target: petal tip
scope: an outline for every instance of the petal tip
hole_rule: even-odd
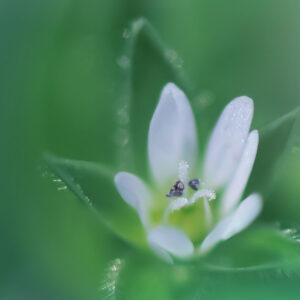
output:
[[[172,82],[168,82],[168,84],[167,82],[163,88],[163,90],[180,90],[176,84]]]
[[[152,118],[150,124],[148,136],[148,153],[151,171],[156,182],[159,186],[163,186],[172,180],[177,173],[178,164],[181,160],[185,160],[192,164],[196,159],[196,153],[197,143],[196,128],[193,113],[188,100],[183,92],[173,83],[169,83],[163,88],[159,102],[155,110]]]
[[[119,171],[121,172],[116,173],[114,177],[114,182],[117,187],[119,186],[120,182],[122,182],[125,177],[127,176],[131,176],[131,174],[127,172],[123,171]]]
[[[185,97],[184,93],[175,83],[171,82],[169,82],[163,87],[162,91],[162,95],[171,94],[172,94],[173,97],[175,101],[178,100],[183,99],[181,98]],[[163,96],[162,99],[164,98]]]
[[[254,102],[250,97],[246,96],[239,96],[231,101],[228,105],[228,106],[239,107],[245,112],[251,116],[252,117],[254,109]]]
[[[231,223],[224,234],[223,239],[225,240],[230,238],[234,235],[242,231],[248,227],[249,225],[253,223],[260,213],[262,209],[263,205],[262,197],[259,194],[255,193],[250,195],[243,201],[241,203],[237,208],[235,212],[233,213]]]
[[[240,103],[245,105],[254,106],[254,102],[253,99],[245,95],[241,95],[243,96],[236,97],[233,101]]]
[[[263,206],[263,200],[261,195],[257,193],[252,193],[254,194],[251,194],[248,198],[251,196],[252,197],[252,201],[256,202],[256,206],[257,206],[259,212],[260,212]]]
[[[149,243],[152,248],[160,249],[177,257],[182,258],[186,258],[192,255],[194,251],[194,246],[186,234],[182,231],[176,228],[165,226],[158,226],[151,231],[148,235],[147,239]]]

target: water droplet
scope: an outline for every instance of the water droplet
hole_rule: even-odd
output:
[[[297,242],[300,242],[300,232],[299,228],[285,228],[283,229],[282,230],[283,234],[284,234],[289,238]]]
[[[88,198],[90,197],[85,196],[85,200],[89,206],[93,206],[93,205],[90,199]]]
[[[214,101],[214,97],[212,93],[209,91],[204,91],[199,94],[193,99],[193,103],[194,103],[196,109],[200,111],[205,109],[211,105],[212,105]]]
[[[131,63],[129,57],[126,56],[126,55],[122,55],[124,56],[119,57],[116,61],[119,67],[120,67],[125,70],[128,69],[129,69]]]
[[[55,182],[63,182],[61,181],[63,180],[56,178],[51,181]]]
[[[122,34],[122,36],[125,40],[126,39],[130,38],[131,34],[129,29],[127,28],[125,28]]]
[[[67,190],[67,186],[61,186],[63,187],[58,187],[57,190],[60,191]]]
[[[115,295],[121,269],[123,268],[123,262],[121,259],[117,258],[117,259],[111,261],[106,270],[105,278],[103,280],[100,286],[99,291],[100,292],[102,297],[101,299],[111,299],[109,300],[115,299]]]
[[[126,105],[122,107],[117,113],[117,120],[120,126],[121,125],[127,125],[129,122],[129,117],[128,106]]]
[[[141,19],[134,21],[132,24],[132,31],[137,32],[139,30],[140,30],[144,23],[143,19]]]
[[[174,65],[175,67],[180,68],[183,66],[183,60],[180,58],[175,50],[169,49],[170,50],[166,50],[165,54],[170,63]]]
[[[123,147],[127,145],[129,141],[129,134],[128,130],[124,129],[125,128],[121,128],[117,130],[115,136],[115,140],[117,144],[119,147]]]

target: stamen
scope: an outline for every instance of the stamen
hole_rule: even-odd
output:
[[[174,184],[174,189],[176,190],[183,191],[184,189],[184,185],[182,181],[181,180],[177,180]]]
[[[205,213],[205,217],[206,225],[207,229],[210,229],[212,224],[212,214],[210,206],[208,201],[206,197],[203,200],[204,207]]]
[[[188,183],[188,170],[189,166],[187,162],[185,161],[180,161],[178,167],[178,174],[179,180],[183,183],[184,187],[186,187]],[[187,197],[188,190],[186,188],[183,192],[184,196]]]
[[[169,207],[170,211],[173,212],[179,210],[183,207],[187,206],[189,203],[187,199],[183,197],[176,199],[170,202]]]
[[[168,197],[175,197],[180,196],[182,195],[182,191],[178,191],[172,188],[173,189],[170,189],[169,193],[165,195]]]
[[[176,199],[171,201],[165,210],[163,217],[164,224],[165,223],[167,223],[167,221],[170,215],[171,214],[176,211],[180,210],[180,209],[189,205],[190,205],[188,199],[187,199],[183,197]]]
[[[210,228],[212,224],[212,214],[211,209],[209,203],[209,201],[214,200],[216,197],[216,195],[214,191],[207,189],[202,189],[198,191],[191,197],[191,198],[189,202],[192,204],[196,202],[199,198],[203,198],[204,209],[205,213],[205,218],[207,229],[211,229]]]
[[[209,201],[214,200],[216,197],[215,191],[207,189],[202,189],[200,190],[199,190],[191,197],[189,202],[192,204],[196,202],[199,198],[205,198]]]
[[[189,185],[193,190],[197,191],[198,189],[198,185],[200,184],[200,180],[197,178],[194,179],[189,181]]]
[[[182,181],[180,180],[176,180],[174,184],[172,189],[170,189],[169,193],[165,195],[168,197],[172,197],[181,196],[183,192],[184,188],[184,185]]]

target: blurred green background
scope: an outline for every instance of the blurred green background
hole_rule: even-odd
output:
[[[0,53],[0,121],[1,141],[0,150],[1,198],[0,221],[0,299],[112,299],[115,295],[103,295],[100,290],[110,260],[132,253],[132,249],[113,235],[94,218],[61,183],[55,182],[43,171],[41,157],[46,150],[68,158],[100,162],[116,167],[115,150],[119,137],[115,134],[118,106],[122,98],[124,79],[124,53],[128,25],[135,18],[145,16],[156,30],[180,69],[186,73],[192,87],[188,93],[195,108],[202,138],[201,145],[205,144],[205,138],[225,103],[234,97],[245,94],[253,98],[255,102],[254,127],[260,128],[298,106],[300,90],[300,2],[295,0],[230,1],[120,0],[109,1],[99,0],[43,0],[0,0],[0,30],[1,34]],[[220,275],[199,275],[199,286],[197,277],[183,289],[184,293],[174,295],[172,285],[166,286],[160,278],[167,267],[146,267],[138,278],[132,276],[130,296],[124,294],[124,299],[174,299],[180,295],[180,299],[235,299],[253,299],[254,295],[263,299],[271,295],[274,299],[293,298],[299,288],[297,277],[286,274],[265,278],[224,278]],[[294,146],[280,173],[280,178],[269,197],[262,217],[269,221],[299,222],[300,217],[299,181],[300,169],[300,147]],[[156,103],[161,87],[160,81],[150,76],[155,63],[150,60],[151,49],[146,47],[139,58],[139,80],[144,82],[137,94],[140,105],[134,112],[147,122],[153,111],[144,103],[149,98]],[[138,267],[129,273],[129,277],[144,265],[140,257]],[[174,80],[167,76],[160,80]],[[184,270],[177,273],[187,276]]]

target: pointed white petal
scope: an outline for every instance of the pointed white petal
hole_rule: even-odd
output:
[[[121,196],[124,200],[126,202],[136,210],[139,216],[144,227],[148,227],[148,204],[150,200],[150,195],[148,189],[142,180],[136,176],[132,174],[125,172],[119,172],[114,179],[117,189]]]
[[[228,216],[227,218],[220,221],[215,227],[206,237],[203,241],[199,249],[201,253],[204,253],[208,251],[212,248],[219,242],[223,240],[223,236],[226,231],[227,227],[229,224],[231,220]]]
[[[160,100],[152,118],[149,129],[148,144],[148,151],[151,169],[155,180],[159,186],[162,186],[171,180],[173,181],[178,172],[178,163],[183,160],[187,161],[191,165],[195,164],[196,146],[196,131],[194,117],[189,103],[183,92],[172,83],[168,83],[164,88],[160,97]]]
[[[259,214],[262,208],[262,201],[261,197],[257,194],[252,194],[246,198],[232,214],[219,222],[215,227],[206,237],[203,241],[199,249],[201,253],[207,252],[212,248],[218,243],[227,239],[240,232],[250,225],[255,219]]]
[[[253,195],[248,196],[238,207],[232,216],[231,221],[226,230],[226,231],[223,236],[224,240],[229,238],[243,230],[251,224],[259,214],[261,212],[262,206],[262,200],[260,195],[256,194],[251,194]]]
[[[258,131],[254,130],[249,134],[246,145],[243,151],[240,161],[232,179],[231,180],[222,198],[221,203],[221,215],[224,216],[231,212],[231,211],[237,204],[242,194],[252,170],[256,155],[259,139]]]
[[[180,230],[176,228],[165,226],[160,226],[155,228],[149,233],[148,237],[148,241],[151,247],[155,249],[160,249],[162,253],[166,252],[178,257],[184,258],[189,256],[193,254],[194,248],[192,243],[186,234]]]
[[[208,144],[204,166],[204,174],[205,182],[211,187],[216,189],[227,183],[237,166],[247,138],[253,115],[253,101],[249,98],[245,96],[241,96],[231,101],[224,109],[213,131]]]

